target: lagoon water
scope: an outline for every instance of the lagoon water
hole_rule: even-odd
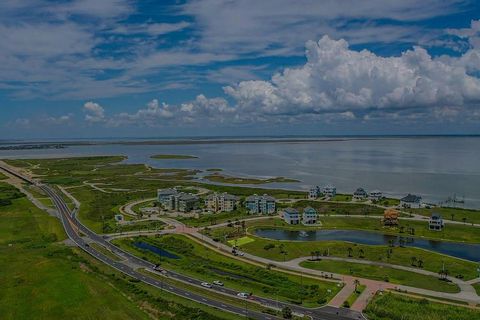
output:
[[[401,197],[411,192],[420,195],[428,202],[439,203],[454,195],[465,200],[465,207],[480,208],[480,137],[390,137],[388,138],[363,138],[325,139],[321,141],[284,142],[274,141],[267,143],[222,143],[167,145],[131,145],[111,144],[87,146],[76,146],[55,150],[22,150],[0,151],[0,158],[77,156],[86,155],[128,155],[127,163],[147,163],[155,167],[208,169],[209,168],[222,168],[226,174],[245,176],[259,176],[264,177],[281,176],[302,180],[298,183],[278,183],[265,185],[273,187],[307,190],[312,185],[334,184],[339,192],[351,193],[359,186],[367,190],[378,189],[390,196]],[[196,155],[199,159],[179,160],[159,160],[149,159],[151,155],[160,153]]]
[[[318,241],[323,240],[340,241],[344,241],[369,245],[388,245],[391,240],[394,245],[398,245],[400,241],[400,237],[398,236],[369,231],[353,230],[329,230],[325,229],[305,232],[281,229],[255,229],[254,234],[260,237],[278,240],[303,241]],[[480,244],[467,244],[463,243],[423,239],[421,238],[404,237],[405,243],[404,245],[428,250],[476,262],[480,261]]]

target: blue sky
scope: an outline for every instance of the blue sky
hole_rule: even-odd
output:
[[[480,6],[477,1],[435,1],[431,0],[311,1],[263,0],[228,1],[214,0],[183,1],[85,0],[3,0],[0,7],[0,138],[46,138],[142,136],[346,134],[480,134]]]

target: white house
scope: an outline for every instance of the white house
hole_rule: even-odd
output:
[[[442,218],[440,214],[436,213],[432,213],[432,214],[429,220],[429,229],[432,230],[436,231],[440,231],[443,229],[444,225],[443,219]]]
[[[355,192],[353,194],[353,200],[358,201],[362,201],[366,199],[367,197],[367,192],[362,188],[357,188]]]
[[[331,185],[328,185],[323,188],[323,194],[327,197],[331,198],[335,196],[336,194],[336,187],[335,187]]]
[[[289,224],[296,225],[300,223],[300,216],[299,211],[293,208],[286,208],[283,212],[283,218],[285,222]]]
[[[320,187],[318,186],[313,186],[315,187],[310,188],[308,196],[308,198],[314,200],[318,198],[320,196],[321,192]]]
[[[421,202],[422,198],[419,196],[411,194],[409,194],[401,199],[400,200],[400,207],[407,208],[420,208],[421,206]]]
[[[303,210],[302,223],[305,225],[309,225],[316,224],[317,222],[317,213],[315,209],[311,207],[307,207]]]
[[[377,201],[382,199],[383,197],[383,195],[381,191],[377,190],[374,190],[370,192],[368,196],[368,199],[372,201]]]

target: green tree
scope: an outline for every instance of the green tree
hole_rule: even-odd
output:
[[[285,306],[282,310],[282,315],[284,319],[292,319],[293,316],[291,308],[287,306]]]

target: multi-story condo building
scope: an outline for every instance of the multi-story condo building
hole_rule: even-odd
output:
[[[198,207],[198,197],[192,194],[181,192],[179,192],[174,188],[170,189],[159,189],[157,192],[158,197],[158,201],[165,209],[170,210],[175,210],[183,212],[188,212]]]
[[[275,202],[275,198],[272,197],[265,194],[261,196],[255,194],[246,198],[245,205],[247,209],[250,213],[257,214],[270,214],[275,213],[276,207]]]
[[[208,210],[216,212],[230,212],[236,209],[239,201],[239,197],[225,193],[217,194],[219,193],[215,193],[207,196],[205,200],[205,206]]]

